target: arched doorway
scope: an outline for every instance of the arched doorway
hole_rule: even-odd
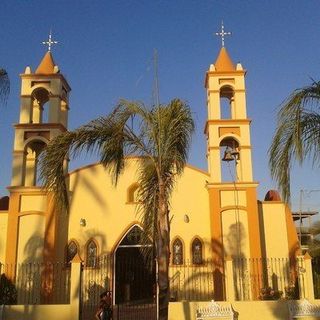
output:
[[[134,225],[126,234],[119,244],[115,252],[115,303],[118,304],[128,303],[133,304],[146,303],[150,303],[154,302],[156,290],[156,274],[154,261],[149,261],[143,257],[142,249],[152,250],[152,242],[141,245],[141,240],[143,233],[142,229],[138,225]]]

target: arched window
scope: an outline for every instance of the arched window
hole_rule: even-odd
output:
[[[86,250],[86,265],[87,267],[91,267],[93,268],[97,266],[97,246],[94,240],[90,240],[87,245]]]
[[[77,243],[73,240],[71,241],[70,241],[67,247],[66,258],[67,265],[68,264],[70,264],[73,259],[78,252],[78,247]]]
[[[223,139],[220,143],[220,147],[221,167],[221,181],[224,182],[237,181],[241,180],[241,173],[239,165],[240,157],[240,147],[238,141],[234,137],[230,136]]]
[[[27,186],[37,186],[42,185],[42,183],[40,175],[39,160],[39,156],[46,146],[46,143],[40,140],[34,140],[30,142],[29,142],[25,149],[24,164],[25,168],[24,169],[24,185]]]
[[[201,264],[203,263],[202,248],[202,242],[197,238],[195,238],[192,243],[192,263],[195,264]]]
[[[234,91],[232,87],[228,86],[223,86],[220,90],[220,111],[221,119],[233,119],[235,118],[234,111]]]
[[[47,89],[41,87],[36,89],[35,89],[32,94],[32,109],[31,122],[34,123],[48,123],[49,105],[49,93]]]
[[[143,237],[143,232],[141,228],[139,226],[135,225],[126,235],[121,242],[120,246],[121,245],[127,245],[131,246],[132,245],[137,245],[141,244],[141,240]]]
[[[137,203],[138,201],[139,184],[138,183],[134,183],[128,188],[127,195],[127,203]]]
[[[176,239],[173,243],[172,248],[173,255],[173,259],[172,261],[173,265],[182,265],[183,263],[183,245],[181,240],[180,239]]]

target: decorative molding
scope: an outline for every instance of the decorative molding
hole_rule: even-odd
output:
[[[238,319],[238,314],[237,312],[233,310],[232,306],[230,303],[226,305],[221,305],[216,302],[213,300],[205,307],[201,307],[197,308],[196,313],[196,320],[203,320],[207,318],[213,318],[234,319]]]
[[[319,317],[320,315],[320,305],[316,305],[311,303],[306,299],[304,299],[300,301],[289,301],[288,304],[290,319],[296,319],[302,317],[310,316],[314,316]]]
[[[14,128],[19,129],[32,129],[36,131],[39,130],[58,129],[64,132],[65,131],[67,131],[66,127],[63,125],[59,123],[17,123],[19,124],[14,124]]]

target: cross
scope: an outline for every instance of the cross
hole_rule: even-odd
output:
[[[51,46],[56,44],[59,42],[57,41],[52,40],[52,33],[50,29],[49,37],[47,41],[43,41],[42,44],[47,45],[48,45],[48,50],[50,53],[51,49]]]
[[[229,32],[225,32],[224,29],[224,25],[222,20],[221,27],[221,32],[216,32],[215,35],[217,36],[221,36],[222,43],[222,47],[224,47],[224,39],[225,39],[224,37],[228,35],[230,35],[233,33]]]

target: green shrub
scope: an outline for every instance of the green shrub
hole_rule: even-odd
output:
[[[16,304],[17,302],[17,291],[14,285],[5,275],[6,274],[2,274],[0,277],[0,305],[4,305],[3,304],[7,305]]]

